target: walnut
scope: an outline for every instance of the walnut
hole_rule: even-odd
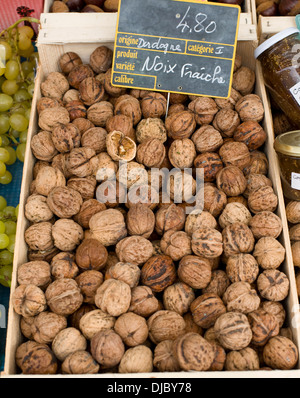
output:
[[[233,136],[234,140],[238,142],[242,142],[246,144],[249,150],[255,150],[261,147],[265,142],[267,138],[267,134],[261,125],[257,121],[253,120],[249,120],[240,124],[236,129]]]
[[[72,124],[76,126],[79,129],[80,133],[81,134],[82,134],[89,129],[95,127],[95,125],[89,120],[85,118],[77,118],[72,121]]]
[[[136,235],[141,236],[147,239],[149,238],[153,231],[155,226],[155,216],[152,210],[146,205],[141,203],[137,203],[137,204],[132,205],[127,214],[126,222],[129,235]]]
[[[47,203],[50,209],[57,217],[62,218],[70,218],[79,212],[81,206],[83,202],[82,196],[75,190],[69,187],[62,186],[58,186],[53,188],[49,194],[47,199]]]
[[[83,302],[85,303],[94,304],[94,298],[96,291],[98,288],[103,282],[103,275],[101,272],[94,270],[88,270],[79,274],[75,279],[80,289],[83,296]]]
[[[41,131],[32,137],[31,142],[32,143],[30,143],[33,154],[37,159],[50,162],[58,152],[53,142],[52,138],[52,134],[48,131]]]
[[[95,309],[84,314],[81,318],[79,322],[79,329],[86,339],[91,340],[98,332],[106,330],[113,329],[116,319],[112,316],[98,309]]]
[[[208,285],[204,288],[202,290],[203,293],[215,294],[220,297],[222,297],[225,292],[227,288],[230,284],[230,280],[225,271],[217,269],[212,271],[211,275],[211,279]]]
[[[106,93],[110,96],[114,98],[116,98],[126,93],[126,88],[118,87],[112,85],[111,82],[111,78],[112,70],[110,67],[105,73],[105,74],[103,82]]]
[[[93,174],[96,178],[97,181],[106,181],[112,178],[114,179],[115,174],[117,171],[117,165],[112,159],[106,152],[101,152],[103,153],[100,153],[91,160],[92,161],[93,169]]]
[[[226,308],[222,300],[219,296],[212,293],[204,293],[196,298],[191,304],[190,307],[194,322],[201,327],[207,329],[213,326],[218,317],[226,312]]]
[[[289,287],[290,285],[289,280],[286,275],[278,270],[274,269],[269,269],[264,271],[258,276],[257,283],[257,287],[259,292],[262,297],[270,301],[280,301],[284,300],[287,296],[289,292]]]
[[[123,184],[116,184],[116,182],[113,178],[113,180],[103,182],[97,187],[96,192],[96,200],[107,208],[115,208],[120,204],[125,202],[129,200],[129,197],[125,196],[127,195],[126,187],[123,186]]]
[[[80,331],[72,327],[68,327],[60,331],[56,336],[52,342],[52,349],[56,357],[62,362],[65,360],[68,355],[77,351],[85,350],[87,347],[87,342],[85,338]]]
[[[48,311],[44,311],[34,317],[33,325],[31,326],[33,339],[37,342],[43,344],[50,344],[54,339],[59,332],[67,327],[67,321],[66,317]]]
[[[140,163],[149,168],[160,167],[165,157],[166,153],[165,147],[160,139],[156,138],[151,138],[144,141],[137,147],[136,160]]]
[[[104,11],[107,12],[117,12],[119,8],[119,0],[105,0],[103,6]]]
[[[163,253],[171,257],[173,261],[178,261],[182,258],[187,255],[192,254],[191,245],[191,238],[186,232],[182,231],[176,231],[170,230],[165,233],[162,238],[160,246]]]
[[[144,118],[160,118],[166,114],[167,105],[167,101],[164,95],[161,94],[156,92],[150,92],[150,91],[142,98],[141,103],[141,109],[143,117]]]
[[[133,126],[135,126],[140,122],[142,115],[141,106],[139,100],[130,95],[126,94],[117,98],[114,105],[114,115],[122,114],[129,117],[132,121]]]
[[[49,285],[46,290],[45,295],[49,308],[55,313],[59,315],[67,316],[75,312],[81,305],[83,301],[83,297],[77,284],[75,280],[67,278],[63,278],[56,280]]]
[[[134,141],[136,141],[136,136],[135,131],[133,127],[133,123],[131,118],[123,114],[118,114],[113,116],[112,116],[107,119],[105,129],[106,127],[107,132],[109,133],[116,130],[121,132],[126,136],[130,138]]]
[[[76,119],[79,118],[86,118],[87,114],[87,110],[84,104],[81,100],[74,100],[67,102],[65,105],[66,110],[68,111],[71,122]]]
[[[212,126],[207,124],[205,124],[195,131],[191,137],[191,140],[194,142],[196,150],[201,153],[208,152],[213,152],[217,150],[221,147],[223,143],[223,139],[219,131]]]
[[[70,122],[70,118],[68,110],[64,107],[60,106],[59,107],[51,108],[47,108],[41,111],[39,115],[38,124],[40,128],[44,131],[49,131],[47,132],[53,131],[54,128],[61,125],[61,124],[66,125]],[[43,160],[47,160],[45,159],[40,159]]]
[[[79,269],[77,265],[74,260],[75,256],[73,254],[66,252],[60,252],[52,258],[51,263],[51,274],[55,279],[66,278],[75,278],[79,272]]]
[[[58,72],[52,72],[47,75],[46,79],[42,82],[40,86],[41,88],[41,93],[43,97],[48,97],[60,100],[62,100],[64,93],[69,90],[69,84],[67,79],[62,73]]]
[[[194,159],[195,159],[196,155],[195,145],[194,145],[193,141],[188,138],[182,139],[177,139],[172,142],[169,149],[168,153],[169,159],[172,165],[177,168],[183,169],[192,167]]]
[[[223,347],[216,343],[211,343],[213,350],[214,354],[214,358],[212,363],[209,369],[209,371],[222,371],[225,365],[226,356],[226,352]]]
[[[199,334],[191,332],[177,338],[174,343],[173,348],[174,355],[179,364],[180,368],[185,371],[191,371],[189,370],[200,371],[204,371],[209,370],[213,362],[214,358],[214,350],[211,344],[201,336]]]
[[[255,246],[254,250],[253,255],[256,259],[259,265],[264,269],[276,269],[281,265],[285,258],[285,249],[279,241],[273,237],[263,237],[258,240]]]
[[[228,312],[221,315],[216,321],[214,326],[214,330],[216,337],[223,348],[230,350],[240,350],[247,347],[250,343],[252,338],[252,333],[251,328],[246,315],[238,312]]]
[[[66,153],[71,151],[71,150],[80,146],[80,141],[81,135],[79,129],[72,123],[64,125],[60,125],[54,128],[52,134],[52,139],[55,146],[57,150],[61,153]]]
[[[136,150],[137,150],[135,142],[130,138],[121,132],[119,131],[112,131],[107,135],[106,139],[106,143],[107,151],[113,160],[118,161],[130,161],[134,159],[136,155]]]
[[[265,363],[269,366],[274,369],[289,370],[294,368],[298,360],[298,350],[295,344],[288,338],[281,336],[275,336],[270,339],[264,347],[263,352],[263,358]]]
[[[87,177],[93,173],[93,165],[91,159],[96,155],[95,150],[90,148],[84,147],[75,148],[70,151],[66,156],[66,167],[69,173],[75,176],[80,177]]]
[[[108,253],[106,247],[102,243],[97,240],[92,238],[93,239],[84,239],[81,243],[76,250],[76,262],[82,270],[93,270],[98,271],[104,268],[108,257]]]
[[[229,99],[215,98],[216,105],[217,103],[218,108],[222,109],[223,108],[229,108],[234,109],[237,102],[242,96],[239,92],[232,87],[231,86],[231,91]]]
[[[21,344],[17,347],[15,355],[16,364],[21,370],[23,374],[39,375],[43,375],[56,374],[58,366],[57,360],[54,354],[51,350],[48,345],[39,343],[32,341],[28,341]]]
[[[68,75],[73,68],[74,67],[83,63],[80,57],[77,53],[73,52],[65,52],[59,59],[59,65],[61,69],[61,70],[64,74]]]
[[[125,347],[120,336],[117,333],[110,329],[99,332],[92,337],[91,342],[91,353],[93,357],[100,365],[103,369],[112,367],[118,365],[121,360],[123,356],[125,351]]]
[[[54,168],[50,166],[45,166],[38,171],[35,181],[35,185],[36,191],[39,195],[48,196],[53,188],[58,187],[64,187],[66,184],[66,180],[62,172],[58,169]]]
[[[246,189],[243,194],[247,199],[251,193],[260,188],[268,186],[268,187],[272,187],[272,182],[269,178],[262,174],[251,173],[246,177],[247,181],[247,185]]]
[[[123,214],[119,210],[113,209],[108,209],[96,214],[92,216],[89,222],[89,226],[93,237],[105,246],[110,246],[116,244],[120,240],[127,236],[127,231],[125,222]]]
[[[128,312],[122,315],[115,321],[114,328],[115,332],[119,334],[123,341],[126,346],[132,347],[137,346],[144,343],[148,336],[148,327],[145,318],[132,312]]]
[[[55,155],[52,161],[51,166],[60,170],[64,175],[66,179],[70,178],[72,175],[72,173],[71,172],[67,170],[66,163],[66,156],[67,154],[60,153],[56,155]]]
[[[246,208],[247,206],[247,200],[244,196],[240,195],[238,196],[232,197],[228,197],[227,203],[239,203],[243,204]]]
[[[211,280],[212,273],[210,263],[207,259],[192,255],[187,255],[180,260],[178,270],[178,276],[180,280],[188,285],[194,289],[203,289],[208,285]]]
[[[100,81],[98,80],[94,77],[87,77],[87,78],[81,81],[78,88],[79,92],[79,96],[84,105],[89,106],[93,105],[93,104],[101,101],[104,97],[104,88]]]
[[[87,111],[87,116],[88,120],[92,122],[95,126],[105,128],[107,120],[111,117],[113,116],[113,106],[110,102],[106,101],[101,101],[90,106]]]
[[[155,138],[159,139],[164,143],[167,139],[167,131],[163,121],[161,119],[157,118],[146,118],[141,120],[138,124],[136,128],[136,137],[138,142],[141,143],[146,140],[151,138]]]
[[[57,254],[59,253],[59,249],[55,247],[53,247],[47,250],[33,250],[29,248],[28,251],[28,261],[45,261],[50,262],[53,257]]]
[[[37,104],[36,107],[38,115],[42,112],[41,111],[47,108],[50,108],[59,107],[63,105],[61,100],[56,99],[47,97],[42,97],[37,100]]]
[[[199,154],[194,160],[194,165],[196,169],[197,172],[199,168],[203,170],[204,178],[204,182],[214,182],[219,171],[223,169],[223,163],[220,157],[217,153],[211,152],[206,152]]]
[[[150,241],[145,238],[141,236],[131,236],[123,239],[119,241],[116,245],[116,253],[119,258],[121,262],[128,262],[133,264],[140,265],[144,264],[153,254],[153,247]]]
[[[232,84],[233,88],[239,92],[244,96],[251,93],[253,91],[256,78],[255,73],[255,72],[248,67],[243,65],[236,70],[233,75],[233,79]]]
[[[70,86],[76,89],[79,89],[80,83],[84,80],[89,77],[93,77],[94,73],[90,65],[81,63],[83,64],[81,64],[75,65],[71,70],[68,75],[67,78],[68,81]]]
[[[270,237],[277,238],[281,234],[282,230],[282,222],[280,218],[276,214],[269,211],[263,211],[254,215],[250,221],[249,225],[252,232],[255,238],[255,239],[259,239],[263,237]]]
[[[43,291],[38,286],[31,284],[24,284],[18,286],[14,291],[12,295],[12,305],[16,313],[25,317],[32,317],[39,314],[46,309],[47,305],[45,295]]]
[[[169,115],[165,120],[165,126],[168,132],[168,136],[174,139],[180,139],[189,138],[194,132],[196,127],[196,123],[194,115],[191,111],[187,110],[183,110],[183,111]]]
[[[188,312],[183,315],[184,321],[185,319],[186,325],[185,332],[187,333],[192,332],[200,334],[202,337],[203,333],[203,329],[198,325],[194,322],[191,312]]]
[[[273,212],[276,210],[278,203],[278,198],[276,194],[274,192],[273,188],[269,186],[263,186],[251,192],[248,197],[248,205],[251,212],[255,214],[264,211],[268,211]]]
[[[250,165],[245,168],[244,167],[243,173],[244,171],[245,176],[247,176],[253,173],[256,174],[261,174],[266,175],[268,172],[269,167],[268,160],[265,154],[261,151],[253,150],[255,151],[251,151],[250,156]]]
[[[265,345],[270,338],[278,335],[280,330],[278,321],[275,316],[267,312],[261,308],[260,308],[248,314],[248,318],[253,335],[251,343],[255,346],[261,347]]]
[[[240,123],[240,118],[238,112],[232,109],[228,108],[224,108],[219,110],[217,114],[215,116],[212,124],[214,128],[220,132],[223,138],[224,137],[233,137],[234,132],[239,125]]]
[[[75,101],[79,101],[80,99],[80,94],[78,90],[74,89],[70,89],[64,94],[63,99],[63,101],[66,105],[68,102]]]
[[[234,142],[227,142],[223,144],[219,150],[219,154],[225,166],[234,166],[239,167],[242,171],[250,162],[250,153],[247,147],[247,145],[241,142],[237,142],[233,141]]]
[[[35,194],[34,195],[30,195],[27,199],[24,210],[25,212],[25,217],[30,221],[34,223],[45,222],[52,220],[53,214],[46,202],[46,198],[44,196]]]
[[[174,340],[185,333],[185,322],[182,316],[175,311],[165,310],[159,310],[153,314],[148,318],[147,323],[149,330],[149,336],[150,340],[156,344],[162,341],[167,340]]]
[[[242,122],[245,122],[250,120],[259,122],[263,120],[264,114],[264,107],[261,99],[258,95],[254,94],[248,94],[241,98],[237,103],[235,107],[235,109],[239,114],[239,116]]]
[[[18,266],[17,272],[17,279],[19,285],[27,285],[32,284],[42,289],[48,286],[51,281],[51,272],[49,263],[45,261],[29,261]]]
[[[300,266],[299,253],[299,241],[295,241],[297,242],[293,242],[291,246],[293,261],[293,263],[295,267],[299,267]]]
[[[227,203],[227,197],[225,193],[223,191],[212,185],[204,184],[204,211],[208,211],[210,213],[215,217],[217,217],[221,214]]]
[[[185,221],[186,217],[184,209],[175,204],[166,204],[161,207],[156,213],[156,220],[155,229],[158,234],[161,235],[170,230],[181,230],[184,226]]]
[[[122,374],[131,373],[147,373],[152,372],[153,368],[153,356],[152,352],[150,348],[143,345],[139,345],[134,347],[127,349],[123,356],[121,360],[118,368],[118,372]]]
[[[256,351],[249,347],[247,347],[239,351],[231,351],[227,353],[226,357],[225,366],[225,370],[230,371],[239,371],[256,370],[260,370],[260,364],[258,355]]]
[[[161,292],[167,287],[173,284],[176,278],[176,271],[175,266],[172,260],[169,256],[165,255],[155,255],[148,260],[143,266],[141,270],[141,283],[151,288],[155,292]]]
[[[192,249],[193,253],[199,256],[202,256],[206,258],[214,258],[218,257],[222,254],[223,250],[223,246],[222,235],[218,230],[212,228],[204,227],[205,228],[200,228],[193,233],[192,238]]]
[[[148,175],[146,169],[145,171],[145,166],[135,161],[131,161],[129,162],[125,162],[121,164],[117,172],[116,177],[119,182],[120,183],[128,189],[132,187],[134,184],[138,185],[147,184],[148,180]]]
[[[55,246],[62,251],[71,251],[75,249],[80,243],[83,238],[83,231],[82,227],[71,219],[58,219],[54,224],[52,230],[52,234]]]
[[[93,358],[89,352],[82,350],[81,351],[77,351],[68,355],[62,363],[61,368],[62,374],[76,374],[80,375],[85,374],[98,374],[100,366]]]
[[[251,253],[254,247],[255,241],[253,234],[250,228],[245,224],[237,222],[238,223],[231,224],[227,226],[223,229],[222,234],[224,249],[224,253],[227,257],[241,253]]]
[[[81,146],[93,149],[94,149],[97,155],[98,153],[106,151],[106,139],[108,134],[107,133],[105,129],[101,127],[92,127],[84,132],[81,137]]]
[[[226,271],[229,278],[232,283],[241,281],[244,282],[248,282],[249,284],[253,283],[256,279],[259,273],[259,266],[255,258],[251,254],[247,253],[240,253],[228,257],[226,267]]]
[[[226,306],[228,311],[243,312],[241,313],[247,314],[253,311],[257,310],[260,304],[260,299],[255,289],[252,289],[249,283],[243,281],[239,281],[231,284],[227,289],[222,297],[223,301]]]
[[[133,287],[131,293],[131,301],[129,311],[133,312],[144,317],[148,317],[158,310],[158,300],[154,295],[150,287],[139,285],[140,286]]]
[[[195,295],[192,287],[189,286],[182,282],[178,282],[166,288],[163,293],[163,300],[164,308],[170,311],[174,311],[182,315],[187,312],[188,312],[190,305],[193,301],[195,299]]]
[[[90,56],[89,63],[95,73],[97,74],[105,72],[110,68],[111,68],[113,55],[113,51],[109,48],[106,46],[99,46],[92,52]]]
[[[220,216],[218,221],[222,229],[231,224],[238,223],[236,222],[242,223],[248,225],[252,217],[251,214],[247,208],[247,207],[242,204],[237,202],[232,202],[234,203],[228,203],[223,211]]]
[[[227,196],[236,196],[240,195],[245,191],[247,184],[246,178],[244,176],[243,172],[236,166],[227,166],[219,171],[216,177],[216,182],[218,189],[222,190]]]
[[[300,202],[296,201],[289,201],[285,208],[288,222],[293,223],[291,224],[296,224],[300,222]]]
[[[280,328],[282,328],[286,318],[286,312],[284,307],[282,303],[278,301],[263,301],[261,306],[263,310],[264,310],[268,313],[274,315],[276,318]]]
[[[217,226],[217,221],[213,215],[206,211],[202,211],[201,213],[192,213],[187,216],[185,224],[185,232],[190,236],[192,236],[193,232],[200,228],[205,227],[214,228],[214,230]]]
[[[95,304],[98,308],[107,313],[113,316],[118,316],[128,311],[130,305],[131,297],[131,290],[128,284],[120,280],[112,279],[106,279],[103,283],[96,291],[95,300]]]
[[[31,330],[35,317],[36,316],[30,317],[25,317],[21,316],[20,323],[20,329],[22,333],[27,339],[32,340],[33,340],[32,329]]]
[[[76,220],[80,226],[81,225],[84,229],[89,229],[89,221],[91,217],[95,214],[100,212],[106,209],[106,206],[95,199],[87,199],[89,200],[84,201],[81,207],[79,212],[76,216]]]
[[[171,340],[164,340],[156,345],[154,351],[153,366],[160,372],[175,372],[180,371],[180,367],[174,354],[173,349],[173,341]]]
[[[67,183],[67,187],[72,189],[78,192],[81,196],[83,200],[89,199],[93,199],[95,191],[97,182],[95,177],[93,176],[88,176],[82,178],[78,177],[70,178]]]
[[[115,279],[120,280],[126,283],[132,288],[137,286],[139,282],[141,271],[138,265],[124,262],[118,262],[110,267],[106,272],[105,275],[105,279],[109,279],[111,278]]]
[[[33,224],[26,229],[24,237],[26,242],[30,249],[37,251],[44,251],[51,250],[54,246],[53,242],[52,233],[52,224],[49,222],[42,222]]]
[[[175,169],[175,173],[171,174],[167,181],[165,194],[171,198],[173,202],[182,204],[183,202],[192,203],[195,201],[195,197],[197,185],[196,181],[193,176],[191,172],[186,172],[183,170]]]
[[[212,122],[215,115],[218,111],[218,108],[214,100],[214,99],[207,97],[195,97],[197,98],[193,100],[189,103],[188,108],[189,109],[193,112],[195,119],[196,123],[199,125],[204,125],[209,124]]]

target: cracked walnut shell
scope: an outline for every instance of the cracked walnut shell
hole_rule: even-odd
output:
[[[112,131],[107,135],[106,140],[106,145],[107,151],[113,160],[118,161],[130,161],[134,159],[136,155],[137,148],[136,147],[136,143],[130,138],[121,132],[119,131]]]

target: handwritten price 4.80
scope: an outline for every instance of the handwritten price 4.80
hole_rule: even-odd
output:
[[[208,20],[208,16],[206,14],[202,13],[198,13],[193,17],[192,18],[189,14],[190,10],[190,5],[187,9],[187,10],[177,26],[175,28],[182,32],[180,33],[188,33],[197,32],[195,33],[205,32],[206,34],[210,34],[215,32],[217,28],[217,25],[215,21],[206,21]],[[181,14],[176,14],[177,19],[181,18]],[[190,22],[191,18],[193,20]]]

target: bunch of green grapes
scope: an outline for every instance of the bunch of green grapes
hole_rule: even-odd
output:
[[[28,127],[29,123],[32,99],[34,90],[35,68],[36,68],[38,55],[32,43],[34,32],[30,26],[18,26],[27,18],[23,18],[9,28],[0,33],[0,184],[7,184],[11,182],[12,176],[7,166],[14,164],[17,159],[24,163]]]
[[[18,207],[8,206],[6,199],[2,196],[0,196],[0,282],[3,286],[10,287],[11,283],[12,268],[14,252],[15,245],[16,231],[18,211]]]

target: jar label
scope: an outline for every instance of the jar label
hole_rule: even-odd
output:
[[[294,85],[294,86],[289,89],[289,90],[296,101],[297,101],[298,105],[300,105],[300,82],[298,82],[298,83]]]
[[[298,173],[292,172],[291,175],[291,186],[293,189],[300,190],[300,174]]]

